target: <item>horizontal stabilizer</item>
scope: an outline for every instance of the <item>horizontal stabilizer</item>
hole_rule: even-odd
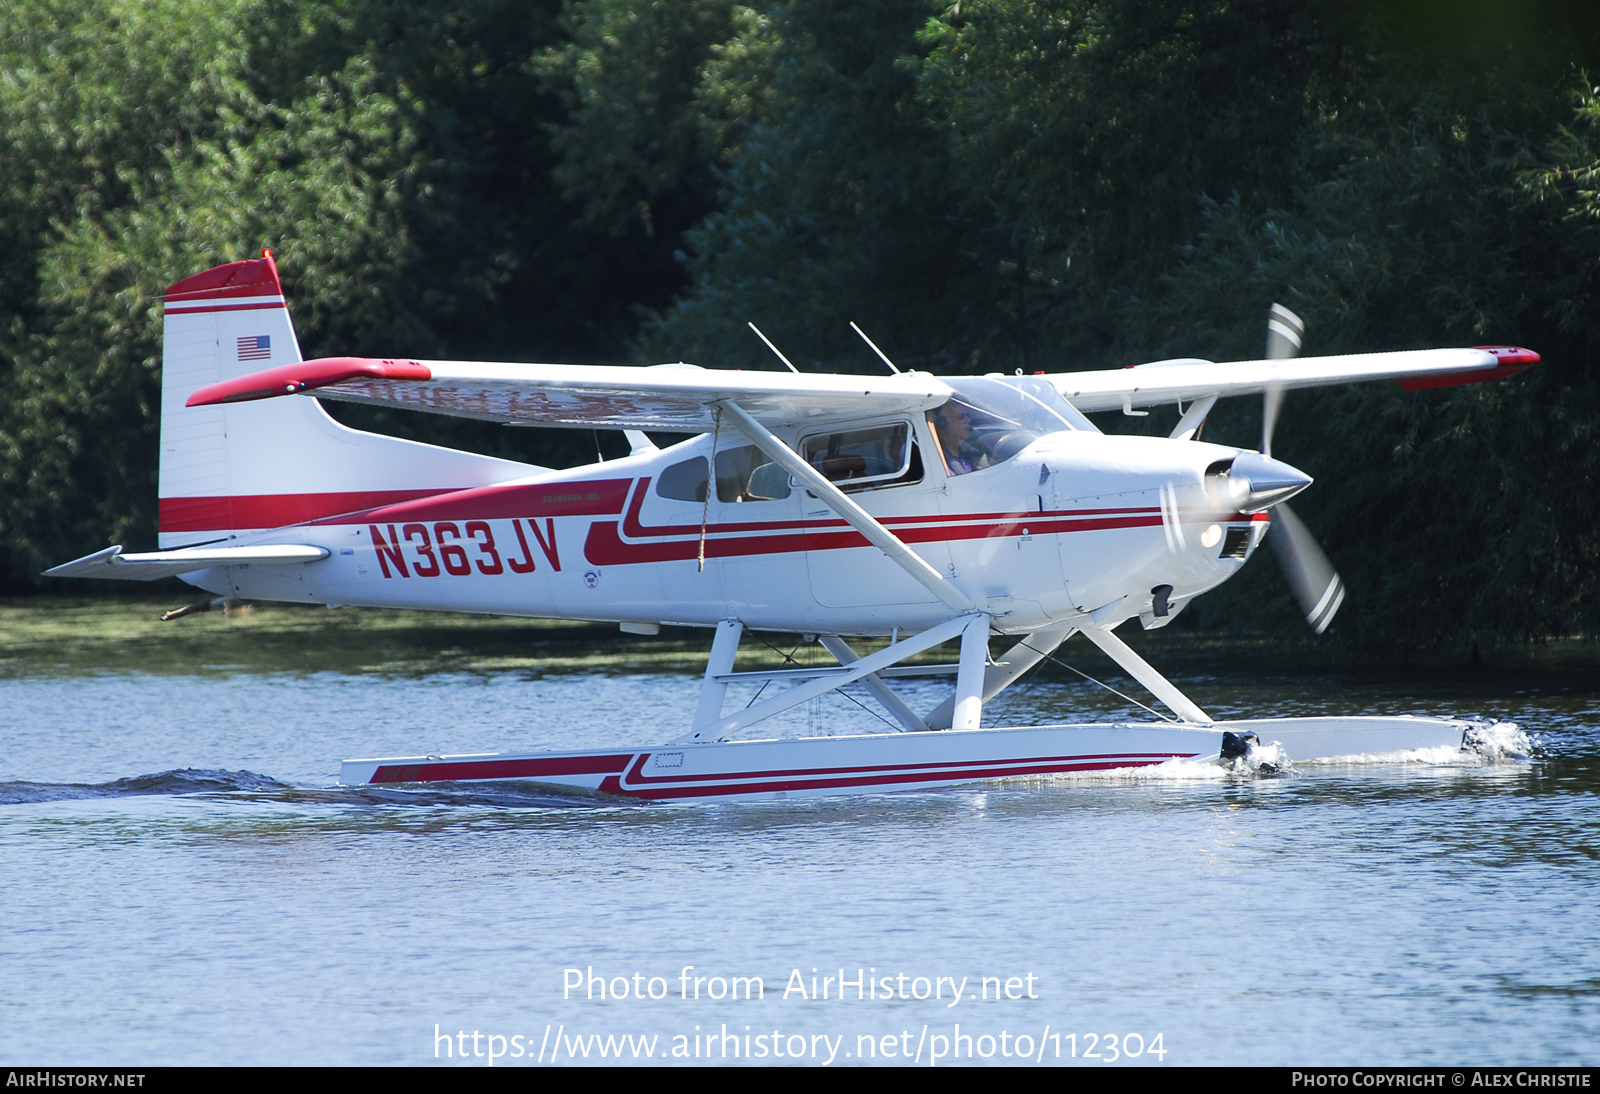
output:
[[[265,545],[242,547],[203,547],[139,554],[123,554],[119,544],[45,571],[45,576],[94,578],[147,581],[221,566],[301,564],[327,558],[330,553],[326,548],[304,545]]]

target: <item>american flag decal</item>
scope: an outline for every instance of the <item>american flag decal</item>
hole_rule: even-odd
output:
[[[237,356],[239,361],[266,360],[271,358],[270,343],[270,337],[265,335],[241,337],[237,338]]]

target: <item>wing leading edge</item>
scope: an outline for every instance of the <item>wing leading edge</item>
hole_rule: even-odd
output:
[[[941,405],[953,394],[948,386],[930,375],[867,376],[788,374],[705,369],[690,365],[644,367],[375,360],[360,358],[324,358],[257,373],[199,389],[187,402],[192,407],[306,393],[336,400],[385,404],[510,424],[694,432],[711,431],[716,421],[716,402],[732,398],[755,419],[767,425],[828,417],[918,412]]]
[[[1469,349],[1439,349],[1219,363],[1195,359],[1157,362],[1121,369],[1052,374],[1046,377],[1078,410],[1091,412],[1170,403],[1212,396],[1224,397],[1263,393],[1270,389],[1286,389],[1395,378],[1409,390],[1490,380],[1515,374],[1539,362],[1539,355],[1518,347],[1482,347]]]

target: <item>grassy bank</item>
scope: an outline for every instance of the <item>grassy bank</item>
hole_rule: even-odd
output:
[[[649,638],[624,634],[613,624],[444,613],[260,603],[230,614],[217,610],[163,623],[157,617],[183,601],[183,595],[162,599],[119,593],[101,596],[0,598],[0,676],[132,671],[156,673],[325,672],[413,675],[446,672],[702,672],[712,637],[708,629],[668,627]],[[1335,658],[1311,648],[1287,650],[1263,638],[1170,630],[1148,633],[1127,625],[1119,633],[1166,672],[1235,675],[1318,673],[1370,677],[1417,676],[1524,678],[1545,684],[1600,679],[1600,645],[1565,642],[1484,657],[1479,663],[1417,661],[1404,665]],[[739,669],[776,666],[800,641],[799,636],[749,635],[740,652]],[[1118,673],[1080,638],[1065,647],[1061,655],[1091,672]],[[800,664],[833,663],[818,646],[801,644],[794,655]],[[953,643],[915,660],[953,661],[957,651]],[[996,639],[995,652],[1005,649],[1007,640]],[[1047,664],[1044,673],[1065,672]]]
[[[226,613],[219,609],[163,623],[158,617],[179,602],[125,598],[30,597],[0,601],[0,673],[15,675],[58,672],[135,671],[158,673],[229,672],[382,672],[400,674],[534,670],[700,671],[710,634],[675,628],[651,639],[622,634],[614,624],[605,624],[376,609],[340,609],[268,603]]]

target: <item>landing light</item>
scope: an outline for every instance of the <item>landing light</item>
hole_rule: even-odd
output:
[[[1207,549],[1217,546],[1224,532],[1219,524],[1212,524],[1205,529],[1200,538],[1201,545]]]

